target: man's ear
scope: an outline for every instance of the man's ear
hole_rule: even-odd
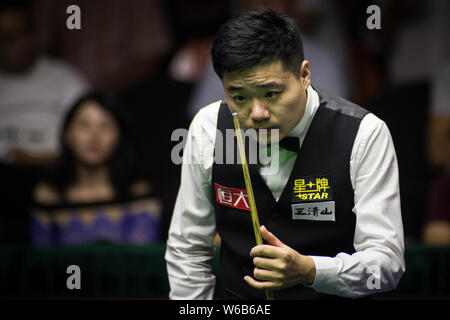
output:
[[[300,67],[300,81],[305,88],[307,88],[310,84],[310,68],[309,61],[305,60],[304,59]]]

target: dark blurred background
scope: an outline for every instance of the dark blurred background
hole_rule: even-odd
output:
[[[21,278],[17,263],[31,279],[30,271],[23,266],[30,262],[35,273],[45,272],[50,280],[29,287],[55,289],[30,291],[23,279],[20,290],[12,283],[2,288],[1,296],[65,295],[49,283],[56,269],[41,261],[36,265],[37,254],[30,237],[30,213],[35,185],[58,158],[58,139],[60,124],[71,104],[84,93],[94,89],[115,96],[121,101],[123,117],[131,129],[130,142],[138,155],[141,178],[153,185],[153,194],[162,204],[159,240],[146,244],[150,251],[119,243],[113,258],[118,262],[125,255],[135,262],[137,270],[145,254],[154,249],[162,260],[162,252],[180,179],[180,167],[171,163],[170,152],[178,141],[171,141],[171,133],[178,128],[188,128],[191,119],[200,108],[223,97],[221,84],[212,68],[209,52],[212,40],[219,26],[239,11],[260,6],[269,7],[288,14],[298,22],[303,37],[305,58],[311,62],[312,83],[365,107],[386,122],[394,140],[399,164],[403,222],[408,256],[411,262],[403,281],[420,278],[422,282],[402,286],[401,296],[450,296],[450,230],[450,2],[443,0],[394,0],[376,1],[354,0],[265,0],[114,0],[108,1],[64,0],[5,1],[0,4],[0,250],[0,280],[9,278],[12,269]],[[110,295],[165,297],[166,288],[163,260],[152,265],[162,276],[151,283],[148,273],[113,288],[96,291],[99,296]],[[81,8],[81,29],[68,30],[65,23],[71,15],[65,11],[71,4]],[[373,3],[381,8],[381,29],[368,29],[366,22],[370,15],[366,10]],[[152,284],[160,289],[141,291],[135,284],[142,280]],[[26,8],[26,23],[10,12],[17,7]],[[50,261],[61,252],[46,248]],[[68,248],[69,257],[84,256],[73,248]],[[152,270],[151,258],[145,266]],[[135,256],[126,250],[139,250]],[[125,291],[129,284],[136,291]]]

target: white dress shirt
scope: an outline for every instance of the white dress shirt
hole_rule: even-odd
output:
[[[356,216],[356,224],[354,238],[354,245],[356,252],[352,254],[340,253],[334,257],[312,256],[316,270],[316,278],[310,287],[318,292],[348,297],[358,297],[395,288],[405,270],[403,230],[400,205],[398,168],[393,142],[386,124],[370,112],[362,119],[352,150],[350,162],[350,176],[354,194],[354,207],[352,211]],[[221,100],[202,108],[192,121],[184,149],[181,182],[171,222],[165,255],[171,291],[169,298],[174,299],[212,299],[215,286],[215,277],[212,273],[210,263],[216,253],[213,243],[216,232],[214,205],[215,197],[212,190],[211,181],[218,112]],[[298,155],[288,151],[290,155],[277,173],[262,177],[277,200],[279,198],[287,182]],[[305,113],[298,125],[287,135],[299,137],[301,145],[319,105],[318,93],[309,85]]]
[[[0,160],[7,162],[11,149],[20,148],[32,153],[40,154],[50,152],[56,154],[59,150],[59,138],[62,123],[67,111],[78,98],[89,90],[89,85],[80,73],[64,62],[45,56],[39,56],[27,72],[12,74],[0,71]]]

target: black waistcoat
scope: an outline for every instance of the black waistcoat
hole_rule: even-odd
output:
[[[334,256],[340,252],[354,253],[353,241],[355,226],[355,216],[352,210],[354,206],[354,195],[350,178],[350,158],[354,141],[361,121],[368,111],[356,105],[317,89],[320,99],[320,105],[311,123],[298,155],[287,184],[280,198],[277,202],[258,171],[256,165],[249,165],[250,172],[260,223],[287,245],[305,255]],[[254,266],[248,252],[256,245],[249,211],[240,209],[246,203],[238,196],[245,186],[241,164],[223,164],[214,162],[212,173],[212,187],[216,197],[215,210],[217,229],[222,239],[220,260],[223,294],[224,298],[265,299],[264,291],[257,290],[249,286],[243,279],[245,275],[253,275]],[[274,292],[275,299],[291,299],[325,297],[312,289],[300,285]],[[222,102],[218,116],[217,129],[226,137],[225,129],[234,129],[231,112],[226,104]],[[324,210],[320,205],[325,202],[329,203],[334,200],[334,221],[318,221],[317,216],[324,217],[333,209]],[[216,139],[216,150],[222,149],[223,155],[227,155],[226,143],[220,144],[221,139]],[[239,157],[236,140],[234,146],[234,154]],[[291,209],[299,204],[303,209]],[[300,193],[307,197],[305,201],[300,197]],[[320,184],[325,178],[326,184]],[[305,220],[306,215],[312,219]]]

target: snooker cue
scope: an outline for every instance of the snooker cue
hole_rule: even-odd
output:
[[[248,197],[253,228],[257,245],[263,244],[260,228],[259,220],[251,181],[247,161],[240,127],[236,112],[232,113],[236,135],[238,143],[238,147],[241,159],[244,178]],[[273,292],[269,289],[265,289],[266,297],[267,300],[274,300]]]

